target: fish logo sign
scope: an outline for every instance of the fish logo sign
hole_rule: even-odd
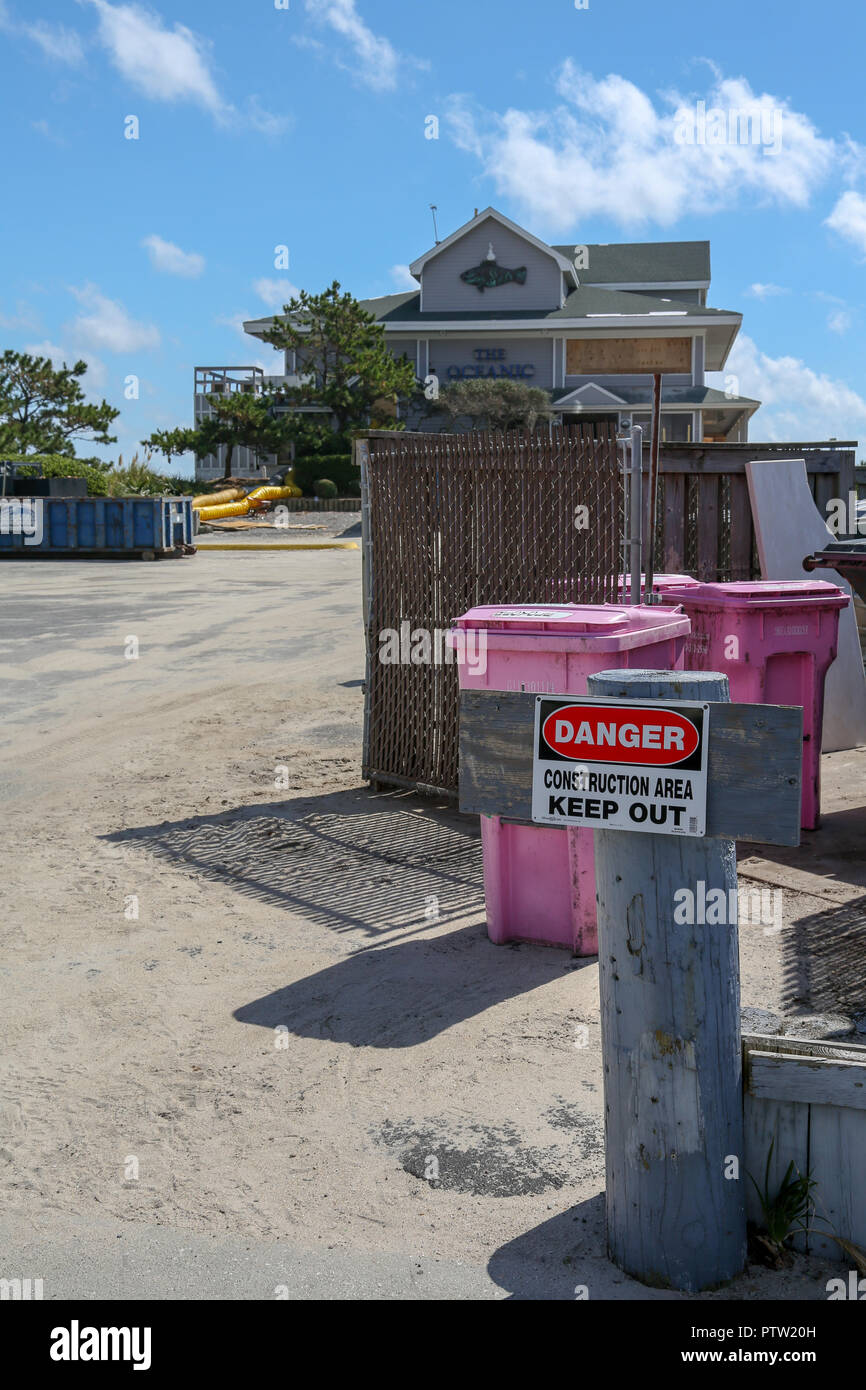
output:
[[[482,294],[487,289],[510,283],[525,284],[527,271],[525,266],[514,269],[503,267],[497,264],[494,250],[491,241],[486,258],[479,264],[465,271],[460,276],[462,281],[476,287]]]

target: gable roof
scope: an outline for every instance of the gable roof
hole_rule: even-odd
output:
[[[566,255],[563,251],[544,242],[518,225],[492,207],[488,207],[411,263],[409,267],[410,273],[420,280],[425,264],[458,241],[467,233],[487,220],[492,219],[556,261],[560,269],[574,280],[576,276],[573,264],[573,253]]]

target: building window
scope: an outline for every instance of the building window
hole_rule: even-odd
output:
[[[693,443],[693,421],[691,413],[677,413],[661,411],[660,420],[660,439],[662,443]],[[645,440],[651,438],[652,419],[650,414],[641,414],[635,413],[632,417],[633,424],[642,428]]]

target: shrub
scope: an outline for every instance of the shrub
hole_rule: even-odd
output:
[[[338,497],[338,489],[335,483],[329,479],[318,479],[314,485],[316,497],[324,499]]]
[[[335,495],[359,495],[360,489],[358,469],[354,466],[350,454],[337,455],[318,454],[296,459],[291,477],[302,489],[305,494],[310,495],[319,479],[332,480],[338,490]],[[357,494],[352,490],[357,486],[358,490]]]
[[[107,478],[111,465],[99,459],[82,459],[61,455],[36,455],[4,454],[2,461],[26,465],[19,470],[19,476],[28,477],[41,476],[47,477],[64,477],[85,478],[88,494],[92,496],[108,496]]]
[[[4,454],[2,460],[23,465],[18,476],[33,477],[40,475],[46,477],[73,477],[86,479],[88,496],[117,497],[131,495],[155,496],[172,495],[193,495],[196,489],[192,479],[155,472],[135,454],[128,465],[124,466],[122,455],[116,464],[93,458],[87,459],[58,455],[26,455]]]

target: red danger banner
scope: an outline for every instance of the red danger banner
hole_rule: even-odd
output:
[[[697,750],[701,734],[693,721],[672,710],[652,710],[628,705],[620,709],[603,709],[583,703],[565,706],[548,715],[542,729],[543,742],[554,752],[577,761],[611,761],[615,756],[619,761],[647,765],[673,765],[682,762]]]
[[[708,705],[696,703],[631,702],[622,700],[539,696],[536,705],[532,801],[533,822],[550,825],[566,825],[697,836],[706,834],[706,773]]]

